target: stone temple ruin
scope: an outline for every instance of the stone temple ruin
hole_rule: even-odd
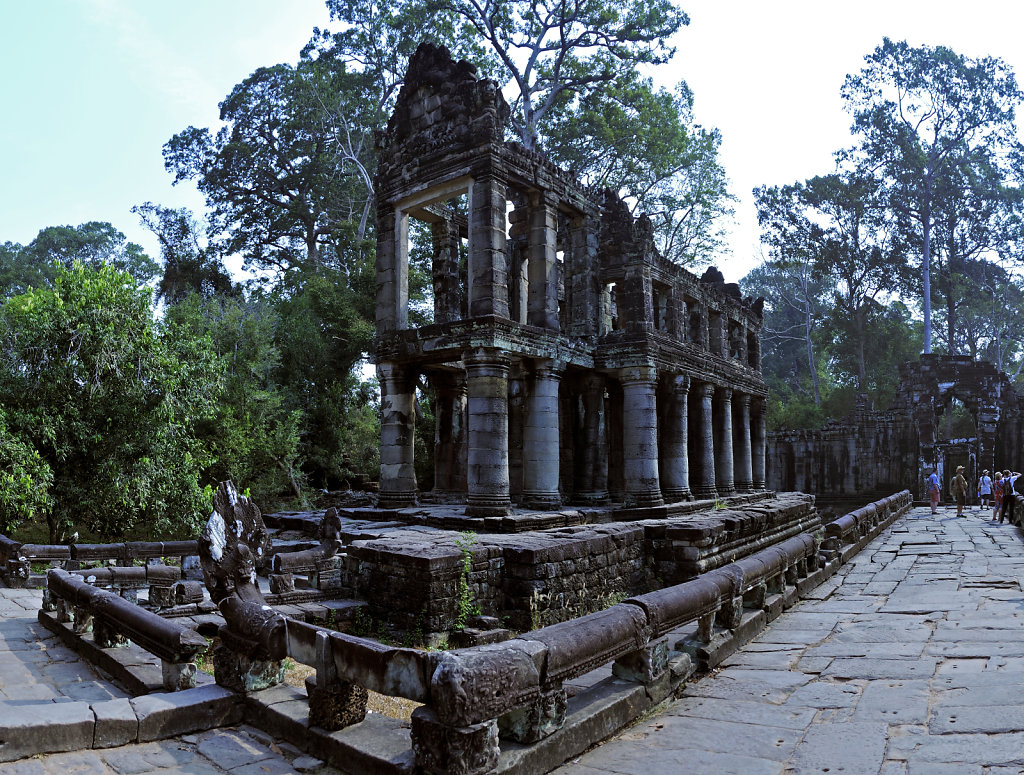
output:
[[[470,64],[453,62],[447,51],[424,43],[414,56],[394,113],[379,142],[376,365],[382,392],[380,507],[401,508],[417,502],[414,464],[414,385],[422,375],[436,392],[435,493],[465,498],[467,516],[489,517],[508,514],[513,504],[536,510],[559,509],[562,503],[589,504],[623,503],[640,508],[765,489],[764,383],[760,374],[761,302],[747,299],[714,268],[698,278],[661,257],[655,248],[649,219],[634,220],[615,193],[586,188],[542,156],[504,139],[509,109],[493,81],[477,80]],[[409,326],[410,222],[428,223],[432,242],[433,323],[417,328]]]
[[[382,391],[381,489],[377,505],[264,515],[229,482],[221,482],[203,535],[184,541],[58,546],[25,544],[0,535],[0,577],[11,586],[46,586],[37,620],[44,628],[115,679],[130,697],[46,704],[47,716],[0,710],[0,762],[46,752],[115,747],[245,723],[350,773],[473,775],[547,772],[660,704],[696,672],[712,669],[836,571],[911,506],[911,493],[894,491],[823,526],[811,495],[766,490],[765,384],[760,375],[761,306],[711,268],[699,279],[658,255],[648,219],[634,219],[614,193],[586,189],[539,154],[504,140],[508,109],[496,86],[428,43],[415,53],[393,117],[379,139],[376,363]],[[410,235],[418,220],[432,237],[433,323],[409,326]],[[424,377],[435,396],[434,490],[420,494],[415,472],[416,387]],[[408,720],[366,711],[370,693],[411,703]],[[207,638],[216,636],[211,675],[196,668]],[[302,688],[283,682],[290,664],[307,668]]]
[[[923,500],[927,468],[937,468],[945,490],[959,465],[965,466],[965,475],[972,487],[983,470],[1019,469],[1024,448],[1024,399],[1016,393],[1008,377],[991,363],[974,361],[968,356],[922,355],[919,361],[903,365],[900,372],[900,388],[891,406],[885,411],[872,410],[864,400],[844,423],[834,423],[821,430],[770,433],[768,445],[768,484],[774,489],[812,493],[827,502],[861,501],[878,493],[907,489]]]

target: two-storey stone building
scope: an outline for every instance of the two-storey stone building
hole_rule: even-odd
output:
[[[374,356],[382,392],[380,507],[399,507],[414,504],[418,491],[414,468],[415,384],[425,377],[436,395],[435,491],[465,496],[467,514],[483,517],[508,513],[513,503],[546,510],[568,503],[624,503],[639,507],[760,490],[765,486],[764,383],[760,374],[761,302],[747,299],[714,268],[699,278],[658,255],[649,219],[634,219],[616,194],[587,188],[538,154],[504,138],[509,110],[495,82],[477,78],[471,64],[453,61],[446,50],[424,43],[413,57],[395,111],[378,141],[377,333]],[[410,230],[414,220],[428,225],[432,246],[433,323],[416,328],[409,325]]]

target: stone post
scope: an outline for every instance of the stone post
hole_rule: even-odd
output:
[[[435,412],[436,416],[434,457],[435,461],[434,490],[441,493],[465,491],[465,460],[466,430],[465,426],[466,386],[463,376],[445,372],[433,374],[430,379],[435,390],[436,404]]]
[[[584,423],[584,437],[583,464],[576,498],[585,503],[605,503],[609,500],[608,483],[608,453],[607,420],[605,402],[605,380],[602,374],[591,373],[585,377],[583,389]]]
[[[662,453],[660,459],[660,470],[663,496],[670,501],[686,500],[690,497],[688,448],[688,394],[690,381],[688,377],[681,375],[672,376],[668,392],[668,405],[665,412],[666,425],[662,433]]]
[[[376,261],[376,326],[378,335],[408,328],[408,214],[388,206],[381,206],[378,210],[378,241]]]
[[[720,496],[727,496],[735,494],[733,462],[732,415],[732,390],[728,388],[720,388],[716,393],[717,409],[713,412],[717,419],[717,426],[715,430],[715,456],[716,488]]]
[[[566,333],[571,336],[586,336],[598,334],[599,314],[595,314],[600,308],[603,289],[600,285],[600,274],[597,268],[598,234],[599,230],[596,220],[582,216],[572,219],[569,231],[570,248],[566,267],[565,288],[571,316]]]
[[[657,373],[654,367],[647,366],[622,369],[619,374],[623,392],[623,442],[624,476],[627,501],[639,506],[660,506],[664,504],[660,489],[658,470],[658,443],[656,401],[656,385]]]
[[[493,177],[482,177],[474,180],[470,186],[468,283],[469,287],[469,317],[492,315],[509,318],[508,280],[506,262],[506,201],[504,185]]]
[[[460,311],[459,244],[460,240],[459,225],[453,220],[441,220],[431,224],[433,248],[432,273],[434,300],[434,323],[446,323],[459,320],[461,316]]]
[[[713,398],[715,387],[712,383],[697,383],[696,392],[699,403],[699,415],[697,419],[697,442],[696,447],[699,451],[699,481],[691,487],[695,495],[705,498],[716,498],[718,494],[716,487],[716,472],[715,467],[716,455],[713,419]]]
[[[736,489],[741,492],[750,492],[753,488],[752,453],[751,415],[751,396],[747,394],[742,394],[738,398],[733,407],[738,419],[734,426],[734,460],[735,482]]]
[[[764,398],[758,398],[754,406],[755,416],[752,425],[751,453],[752,465],[752,488],[757,491],[765,490],[766,486],[766,445],[767,441],[766,422],[766,402]]]
[[[414,467],[414,427],[415,423],[414,394],[411,377],[407,368],[388,362],[377,364],[377,374],[381,389],[380,495],[377,505],[381,508],[401,508],[415,503],[417,490]]]
[[[316,674],[306,678],[305,682],[309,704],[308,724],[312,727],[319,727],[327,731],[336,731],[361,721],[365,718],[368,693],[366,689],[343,679],[338,676],[332,656],[329,635],[323,631],[318,631],[316,635]]]
[[[528,324],[556,331],[559,331],[558,306],[558,274],[556,242],[557,214],[555,198],[549,193],[544,192],[534,196],[531,201],[530,218],[528,280],[529,278]]]
[[[498,350],[480,348],[464,355],[467,377],[469,443],[467,473],[467,516],[504,516],[510,512],[508,437],[508,382],[509,360]]]
[[[537,362],[526,403],[526,416],[523,439],[523,505],[531,508],[556,509],[561,505],[559,490],[559,387],[560,375],[550,362]]]

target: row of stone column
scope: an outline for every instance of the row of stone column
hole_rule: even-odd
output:
[[[621,446],[616,458],[626,501],[641,507],[694,498],[711,498],[765,488],[763,399],[759,399],[752,413],[753,397],[679,375],[660,381],[655,367],[635,367],[617,371],[621,394],[621,423],[609,423],[605,377],[595,373],[585,377],[582,394],[584,436],[582,473],[575,496],[585,502],[606,502],[609,498],[609,447]],[[484,348],[465,354],[465,397],[468,420],[465,481],[468,514],[480,516],[503,515],[510,510],[508,399],[509,360],[502,352]],[[552,362],[537,362],[527,394],[523,432],[523,506],[550,510],[560,505],[559,478],[560,449],[559,396],[560,372]],[[380,506],[387,508],[413,504],[416,488],[413,460],[413,385],[410,373],[394,364],[378,365],[382,397]],[[458,444],[448,443],[437,458],[442,467],[436,479],[443,489],[460,489]],[[450,388],[439,403],[443,415],[453,422],[462,397],[461,388]]]

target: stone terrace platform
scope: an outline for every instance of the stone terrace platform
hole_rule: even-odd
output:
[[[683,697],[666,705],[661,712],[560,769],[559,775],[616,775],[685,772],[697,775],[800,775],[826,772],[860,775],[1015,775],[1024,770],[1024,544],[1016,527],[989,523],[976,509],[957,520],[952,510],[933,517],[927,508],[915,508],[806,599],[776,620],[761,636],[725,662],[721,670],[687,687]]]

